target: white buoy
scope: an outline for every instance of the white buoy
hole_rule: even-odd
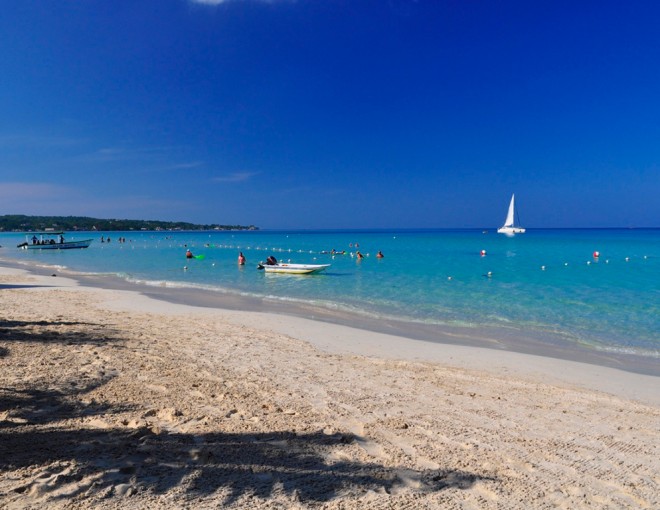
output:
[[[541,267],[541,270],[545,270],[546,268],[545,264],[544,266],[543,264]]]

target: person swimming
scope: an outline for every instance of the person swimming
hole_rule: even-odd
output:
[[[189,258],[190,259],[194,257],[193,253],[188,249],[186,252],[186,258]]]
[[[376,253],[376,258],[384,258],[384,256],[380,250],[379,250],[377,254]]]

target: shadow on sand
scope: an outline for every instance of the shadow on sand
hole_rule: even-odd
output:
[[[0,290],[6,290],[23,289],[44,288],[48,288],[52,286],[42,285],[19,284],[0,284]]]
[[[116,340],[109,336],[101,334],[98,330],[91,332],[86,330],[94,327],[103,328],[105,326],[76,321],[48,321],[44,320],[28,321],[4,320],[0,319],[0,342],[13,343],[19,342],[40,343],[58,343],[66,345],[103,345]],[[56,329],[59,326],[73,326],[82,328],[82,331],[69,331],[62,333]]]
[[[97,380],[63,382],[55,389],[42,381],[42,389],[27,383],[21,388],[0,388],[0,475],[14,472],[4,478],[15,480],[0,491],[0,499],[19,499],[29,494],[41,496],[48,490],[54,499],[89,498],[88,501],[146,493],[162,494],[174,491],[176,497],[191,502],[212,494],[221,499],[226,506],[244,497],[266,498],[279,496],[305,504],[323,503],[346,494],[361,495],[369,491],[393,493],[413,481],[416,492],[432,492],[451,488],[468,489],[477,481],[491,478],[457,470],[432,470],[416,471],[387,466],[374,462],[359,462],[345,459],[354,458],[356,436],[345,433],[327,434],[323,432],[303,433],[280,431],[269,433],[186,433],[164,429],[149,421],[155,411],[100,403],[85,396],[113,379],[109,377]],[[10,322],[0,322],[0,344],[8,345],[8,341],[46,342],[46,337],[28,331],[30,323]],[[81,333],[58,338],[63,343],[96,343],[108,340]],[[7,371],[11,358],[5,351],[2,369]],[[120,412],[137,418],[130,422],[117,416]],[[47,342],[59,341],[51,335]]]

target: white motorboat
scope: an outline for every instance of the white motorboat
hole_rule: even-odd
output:
[[[79,249],[88,248],[93,240],[91,239],[66,241],[64,237],[64,232],[39,232],[26,235],[26,242],[16,246],[19,248],[29,250],[52,250]]]
[[[329,264],[296,264],[290,263],[264,264],[260,263],[257,267],[264,270],[267,273],[292,274],[310,274],[320,272],[331,266]]]

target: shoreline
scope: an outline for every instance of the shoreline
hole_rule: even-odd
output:
[[[74,279],[0,266],[0,298],[4,307],[0,328],[0,501],[9,509],[58,508],[322,508],[327,510],[397,508],[653,508],[659,503],[658,421],[660,412],[657,378],[594,365],[483,348],[432,343],[273,313],[207,308],[171,303],[131,291],[87,286]]]
[[[203,293],[221,299],[199,299],[200,292],[168,288],[162,289],[125,282],[119,279],[75,274],[66,271],[54,281],[51,268],[16,268],[1,262],[0,275],[13,270],[21,271],[43,283],[52,284],[57,288],[63,283],[65,287],[126,295],[132,309],[151,312],[190,310],[202,313],[216,313],[235,324],[257,329],[264,329],[300,340],[326,352],[342,355],[347,354],[422,362],[440,363],[459,368],[501,373],[505,371],[515,376],[536,378],[540,381],[572,385],[590,390],[601,391],[655,405],[660,405],[660,394],[652,389],[660,382],[660,374],[631,369],[614,358],[606,355],[594,358],[583,355],[571,360],[569,356],[581,352],[569,350],[549,351],[547,345],[536,342],[542,351],[521,352],[495,347],[498,341],[474,335],[443,333],[440,341],[405,334],[399,329],[386,326],[372,329],[352,326],[330,315],[319,315],[319,309],[313,309],[314,315],[305,317],[305,308],[299,308],[292,314],[286,306],[278,307],[259,299],[240,299],[235,296],[217,296],[210,292]],[[112,307],[122,309],[114,298]],[[245,310],[246,302],[251,305]],[[610,363],[596,363],[604,360]]]
[[[135,292],[154,299],[176,304],[212,309],[242,312],[256,312],[310,320],[326,324],[446,346],[485,348],[494,351],[493,356],[505,358],[507,354],[520,354],[612,368],[637,374],[660,377],[660,358],[621,352],[613,352],[566,342],[537,331],[527,331],[521,328],[473,328],[444,325],[430,325],[387,318],[376,318],[295,302],[283,302],[271,299],[182,287],[161,287],[143,283],[129,282],[114,275],[95,275],[83,274],[57,267],[39,266],[0,256],[0,265],[27,271],[39,275],[49,275],[55,272],[77,281],[82,285],[97,288]]]

